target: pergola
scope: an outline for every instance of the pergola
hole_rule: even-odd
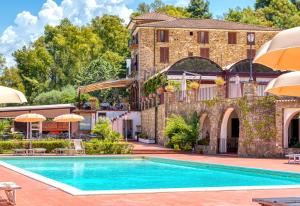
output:
[[[93,83],[88,85],[82,86],[78,88],[78,93],[80,94],[92,92],[94,91],[107,89],[112,88],[122,88],[130,86],[132,84],[134,80],[130,78],[125,78],[127,79],[111,80],[101,82]]]

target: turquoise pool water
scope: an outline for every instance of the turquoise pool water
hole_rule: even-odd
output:
[[[99,190],[120,190],[143,189],[185,188],[221,187],[236,186],[271,186],[300,185],[300,174],[256,169],[199,163],[190,162],[156,158],[112,157],[63,157],[53,158],[49,157],[35,158],[4,158],[0,159],[2,161],[9,164],[43,176],[69,185],[84,191]]]

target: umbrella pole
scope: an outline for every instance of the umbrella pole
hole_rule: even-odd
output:
[[[26,136],[27,141],[29,138],[29,123],[27,122],[26,129],[27,129]]]
[[[31,142],[32,138],[32,123],[31,122],[29,123],[30,127],[30,140],[29,138],[30,144],[30,148],[28,149],[32,149],[32,140]]]
[[[69,133],[69,140],[71,140],[71,130],[70,132],[71,128],[71,123],[69,121],[68,125],[69,129],[68,127]]]

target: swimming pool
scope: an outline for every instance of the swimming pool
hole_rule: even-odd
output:
[[[0,158],[0,164],[18,172],[61,189],[75,195],[100,194],[129,193],[158,192],[187,191],[205,191],[226,190],[249,189],[293,188],[300,188],[300,174],[249,168],[237,167],[202,163],[159,158],[145,157],[136,157],[124,156],[122,157],[16,157]]]

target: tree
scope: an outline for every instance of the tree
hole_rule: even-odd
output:
[[[187,8],[187,11],[191,13],[191,17],[196,18],[207,19],[212,17],[212,15],[209,10],[209,2],[205,0],[190,0],[190,2]]]
[[[72,86],[68,85],[60,90],[52,90],[48,92],[44,92],[40,94],[34,98],[33,103],[37,105],[58,104],[75,103],[77,95],[76,89]]]
[[[249,7],[247,8],[242,9],[238,8],[234,9],[229,9],[229,12],[225,15],[224,19],[228,21],[231,21],[244,23],[256,25],[267,26],[273,26],[273,24],[272,22],[267,20],[265,17],[264,13],[260,10],[261,11],[256,11]]]
[[[150,4],[150,7],[152,11],[157,11],[161,8],[165,6],[165,4],[160,0],[154,0],[154,2]]]
[[[176,7],[172,5],[166,5],[162,7],[158,9],[157,8],[157,12],[161,12],[169,15],[174,17],[181,18],[186,18],[191,17],[191,15],[185,8],[181,7]]]
[[[151,7],[150,6],[150,5],[145,3],[144,1],[142,4],[141,2],[138,6],[137,11],[138,12],[141,14],[150,12]]]
[[[102,41],[103,42],[103,46],[102,53],[103,53],[109,50],[110,51],[118,53],[121,56],[125,59],[129,54],[128,46],[128,42],[130,38],[129,31],[123,24],[123,20],[116,16],[109,15],[105,15],[101,17],[96,17],[96,18],[92,20],[92,27],[93,31],[97,34]]]
[[[4,67],[6,63],[6,61],[3,55],[1,53],[0,56],[0,73],[1,75],[1,71]]]
[[[230,9],[228,13],[223,17],[228,20],[240,22],[266,26],[271,26],[279,28],[284,29],[295,27],[300,25],[300,13],[296,5],[289,0],[257,0],[255,7],[255,11],[250,8],[246,8],[242,10],[240,9]]]
[[[23,84],[22,80],[20,76],[19,71],[17,68],[5,68],[3,71],[1,76],[0,77],[0,85],[5,86],[16,89],[22,92],[25,92],[25,88]]]

